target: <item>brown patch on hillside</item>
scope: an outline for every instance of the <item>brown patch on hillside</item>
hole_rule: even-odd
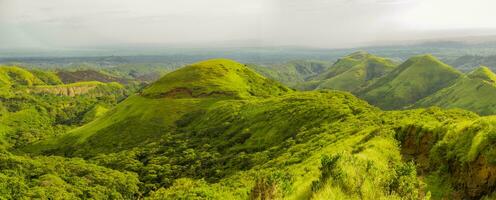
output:
[[[235,93],[231,92],[221,91],[214,91],[207,93],[203,93],[195,94],[191,89],[183,87],[178,87],[163,93],[161,93],[157,95],[150,96],[142,94],[141,95],[146,97],[155,98],[202,98],[216,96],[235,96]]]
[[[494,192],[496,188],[496,166],[488,162],[485,156],[479,155],[476,160],[468,163],[462,163],[458,161],[444,161],[444,163],[432,163],[433,161],[429,158],[431,149],[437,141],[433,133],[420,127],[413,125],[400,130],[406,135],[401,142],[401,153],[404,159],[408,161],[412,160],[416,163],[419,176],[421,177],[433,171],[437,170],[439,166],[446,165],[448,166],[449,172],[454,187],[456,191],[449,195],[449,199],[479,199]]]
[[[414,160],[417,165],[417,167],[419,174],[423,174],[429,170],[430,164],[429,156],[429,152],[435,141],[433,141],[433,134],[425,130],[420,127],[414,126],[413,125],[406,128],[406,138],[402,141],[401,146],[401,153],[405,160]]]
[[[475,161],[469,163],[462,166],[460,163],[456,162],[449,163],[453,176],[456,177],[456,182],[457,189],[464,191],[463,196],[468,197],[472,199],[478,199],[485,195],[491,194],[496,188],[496,167],[488,162],[484,155],[479,155]]]

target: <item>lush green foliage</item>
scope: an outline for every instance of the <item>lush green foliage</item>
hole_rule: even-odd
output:
[[[170,73],[166,75],[155,83],[144,89],[142,96],[155,97],[180,96],[191,97],[214,96],[225,96],[237,98],[245,98],[255,96],[264,97],[282,94],[289,92],[287,88],[256,73],[251,70],[244,65],[231,60],[223,59],[213,59],[193,64]]]
[[[362,91],[359,92],[362,97],[371,103],[385,109],[396,109],[404,107],[414,103],[419,100],[430,95],[443,88],[449,86],[455,82],[462,74],[451,67],[441,62],[434,57],[429,55],[422,55],[411,58],[399,66],[394,70]]]
[[[140,196],[138,184],[140,184],[135,174],[113,170],[88,163],[81,159],[71,159],[59,157],[32,157],[17,156],[6,153],[0,153],[0,198],[3,199],[133,199]]]
[[[42,137],[11,148],[15,153],[37,155],[32,157],[6,153],[0,166],[0,179],[22,183],[19,187],[12,187],[8,184],[0,185],[0,190],[6,194],[4,198],[16,198],[6,195],[18,195],[28,198],[61,198],[128,199],[136,198],[163,199],[426,199],[457,198],[461,199],[490,197],[496,186],[495,132],[496,120],[492,117],[481,117],[469,111],[433,108],[399,111],[381,111],[347,92],[327,91],[294,92],[257,74],[241,64],[229,60],[215,59],[194,64],[180,69],[167,75],[137,94],[131,96],[107,111],[113,103],[91,96],[67,96],[22,94],[34,99],[32,104],[15,99],[2,102],[2,111],[8,115],[18,114],[18,120],[9,121],[11,117],[1,118],[0,130],[16,131],[21,134],[29,131],[16,126],[35,127],[40,130],[56,127],[50,109],[69,100],[82,101],[83,97],[89,102],[82,112],[58,134],[41,133]],[[433,71],[449,72],[454,76],[492,82],[486,70],[475,72],[466,77],[428,56],[421,56],[408,61],[391,72],[404,79],[409,78],[404,72],[412,70],[422,75],[431,64],[440,68]],[[399,80],[388,74],[370,85],[381,86],[388,85],[390,80]],[[48,114],[46,118],[36,117],[44,108]],[[89,121],[91,122],[64,133],[67,129]],[[12,112],[19,103],[23,113]],[[60,158],[52,155],[75,157],[82,158]],[[369,55],[357,54],[356,60]]]

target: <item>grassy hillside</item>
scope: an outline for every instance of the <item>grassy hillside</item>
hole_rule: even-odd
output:
[[[213,59],[193,64],[168,74],[143,90],[141,94],[143,96],[156,98],[165,97],[196,97],[223,96],[233,98],[264,97],[283,94],[289,91],[287,88],[250,70],[247,66],[228,59]]]
[[[421,55],[410,58],[385,76],[376,81],[363,90],[358,92],[360,96],[372,104],[385,109],[399,109],[414,103],[419,100],[433,94],[439,90],[454,84],[457,79],[462,76],[462,73],[447,65],[430,55]]]
[[[184,114],[201,110],[222,99],[245,99],[275,96],[290,92],[287,88],[252,71],[245,66],[234,61],[223,59],[214,59],[190,65],[168,74],[156,82],[147,87],[138,95],[132,96],[121,103],[114,109],[110,111],[103,117],[72,131],[65,137],[46,142],[35,148],[75,148],[81,151],[102,152],[116,151],[145,144],[155,140],[167,132],[173,131],[176,127],[175,122],[181,118]],[[63,149],[69,152],[71,149]]]
[[[180,69],[165,76],[142,92],[127,99],[95,120],[64,135],[58,136],[17,149],[30,154],[76,156],[85,158],[87,162],[122,172],[136,174],[140,183],[127,183],[138,188],[138,193],[125,193],[152,199],[430,199],[478,199],[484,197],[494,197],[493,193],[496,186],[495,138],[496,124],[494,117],[481,117],[471,112],[456,109],[448,110],[434,108],[399,111],[383,111],[346,92],[330,91],[290,92],[282,86],[270,81],[233,61],[216,59],[197,63]],[[428,56],[410,59],[397,73],[423,70],[425,64],[440,64]],[[469,76],[488,81],[476,71]],[[449,67],[442,65],[440,71],[452,72]],[[119,187],[125,183],[115,182]],[[23,166],[14,166],[17,171]],[[407,75],[397,75],[403,78]]]
[[[14,66],[0,66],[0,87],[26,86],[40,85],[45,84],[44,82],[27,70]]]
[[[394,61],[369,54],[365,52],[356,52],[340,59],[331,67],[325,72],[314,79],[315,80],[319,80],[320,82],[316,88],[319,89],[332,89],[355,92],[364,87],[376,79],[383,76],[391,71],[395,68],[396,64]]]
[[[59,78],[52,71],[28,70],[18,67],[8,66],[2,66],[0,72],[0,146],[11,147],[20,147],[35,141],[54,136],[64,134],[67,130],[91,121],[97,117],[86,117],[86,113],[90,114],[95,105],[101,105],[107,107],[112,107],[135,90],[133,85],[124,86],[118,83],[103,83],[95,81],[91,82],[80,82],[69,84],[62,84]]]
[[[413,105],[416,107],[437,106],[445,108],[461,108],[476,112],[482,115],[496,114],[496,104],[494,100],[496,97],[496,75],[486,67],[481,67],[469,73],[467,76],[460,77],[454,84],[420,100]]]

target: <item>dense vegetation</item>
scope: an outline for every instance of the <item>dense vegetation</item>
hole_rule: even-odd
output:
[[[383,111],[346,92],[333,90],[295,91],[258,74],[247,66],[228,59],[213,59],[192,64],[170,73],[148,86],[125,98],[130,93],[137,90],[136,86],[113,83],[97,83],[96,87],[73,96],[57,93],[45,92],[42,88],[72,88],[71,84],[61,84],[55,73],[34,73],[17,67],[0,76],[3,97],[0,106],[0,129],[3,140],[0,158],[0,197],[4,199],[287,199],[470,199],[493,198],[496,185],[496,119],[492,116],[481,117],[474,113],[458,109],[422,108],[411,110]],[[404,98],[393,94],[420,92],[415,98],[443,93],[455,95],[458,87],[468,81],[493,86],[496,78],[488,68],[481,68],[466,75],[453,69],[430,56],[415,57],[398,66],[392,61],[360,52],[344,58],[315,76],[332,78],[344,73],[367,72],[355,77],[361,83],[352,88],[367,94],[379,93],[369,91],[388,91],[391,97]],[[408,85],[401,80],[419,80],[419,85]],[[392,101],[407,106],[415,101]],[[109,90],[96,90],[101,84]],[[423,77],[433,68],[429,79]],[[437,86],[438,81],[448,85],[444,87]],[[436,86],[426,90],[422,86]],[[441,78],[432,77],[444,73]],[[339,65],[342,70],[332,68]]]

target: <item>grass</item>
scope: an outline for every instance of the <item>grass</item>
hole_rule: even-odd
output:
[[[457,192],[467,198],[489,195],[495,184],[482,182],[489,179],[496,162],[496,134],[494,117],[480,117],[475,113],[458,109],[444,110],[436,107],[401,111],[383,111],[346,92],[326,90],[322,91],[294,92],[255,73],[241,64],[229,60],[215,59],[194,64],[173,72],[146,88],[142,93],[131,96],[95,120],[60,137],[55,137],[20,149],[27,153],[84,157],[89,162],[112,169],[137,174],[141,183],[136,183],[143,195],[155,199],[185,198],[248,199],[262,194],[285,199],[422,199],[430,193],[433,200]],[[420,56],[411,59],[392,71],[393,74],[377,80],[372,85],[391,88],[393,93],[405,86],[396,82],[402,80],[419,80],[424,82],[412,86],[408,91],[415,90],[424,85],[436,84],[442,80],[454,80],[462,75],[429,56]],[[449,73],[445,78],[417,78],[407,74],[425,75],[430,68],[437,73]],[[359,60],[368,55],[357,53],[350,56],[349,60]],[[476,192],[469,186],[475,184],[480,188]],[[404,152],[414,152],[411,157]],[[415,92],[428,93],[423,89]]]
[[[14,66],[0,66],[0,87],[6,87],[4,86],[10,87],[14,85],[31,86],[44,84],[44,82],[42,81],[37,77],[28,71],[24,69]]]
[[[279,84],[256,73],[244,65],[228,59],[213,59],[193,64],[167,74],[155,83],[144,89],[142,95],[150,97],[158,97],[167,96],[174,93],[174,96],[181,95],[191,96],[195,97],[212,95],[229,96],[236,98],[265,97],[283,94],[289,91],[289,89]]]
[[[316,88],[320,89],[324,88],[355,92],[364,87],[374,80],[383,76],[395,68],[396,63],[388,59],[364,53],[359,54],[355,53],[347,57],[342,58],[334,65],[330,69],[336,75],[323,80],[321,84]]]
[[[496,99],[496,85],[494,82],[496,75],[487,68],[481,67],[468,74],[468,76],[461,76],[454,84],[420,100],[413,107],[418,107],[437,106],[445,108],[460,108],[476,112],[482,115],[489,115],[496,114],[496,106],[494,103],[494,99]]]
[[[366,88],[359,92],[359,96],[365,99],[372,104],[385,109],[400,109],[412,104],[421,99],[435,93],[439,90],[454,84],[457,79],[462,76],[462,73],[447,65],[430,55],[423,55],[410,58],[390,73],[375,82]]]

